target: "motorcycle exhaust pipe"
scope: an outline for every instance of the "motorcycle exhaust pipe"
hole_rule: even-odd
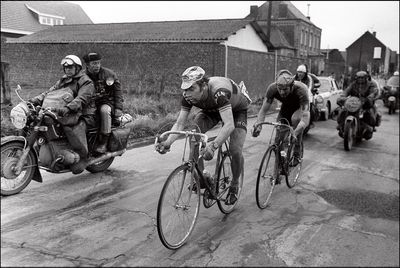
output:
[[[88,164],[87,165],[89,166],[98,162],[106,160],[112,157],[119,156],[126,152],[127,149],[125,147],[125,149],[114,152],[108,152],[100,157],[89,160]]]

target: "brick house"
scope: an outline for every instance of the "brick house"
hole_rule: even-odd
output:
[[[344,74],[346,66],[345,59],[342,52],[337,49],[321,49],[321,53],[322,57],[320,56],[309,56],[313,59],[312,62],[313,64],[312,69],[320,71],[316,74],[320,74],[322,70],[323,71],[323,75],[326,76],[331,75],[331,73],[335,73],[335,77],[339,82],[340,75]]]
[[[393,73],[398,67],[398,61],[397,63],[398,56],[396,56],[396,51],[393,51],[379,40],[378,40],[376,36],[376,32],[371,33],[372,32],[367,31],[355,41],[351,45],[346,48],[346,60],[347,72],[351,74],[356,72],[359,70],[366,70],[373,74],[384,74]]]
[[[1,38],[18,38],[22,36],[28,35],[38,31],[46,29],[54,25],[87,24],[93,24],[91,20],[79,5],[60,1],[1,1]]]
[[[280,55],[300,57],[307,61],[309,56],[315,56],[320,55],[320,50],[321,34],[322,30],[311,22],[310,17],[307,17],[300,12],[290,1],[266,1],[262,6],[250,6],[250,14],[245,18],[254,18],[261,27],[268,37],[270,36],[270,40],[274,47],[276,47]],[[268,35],[269,30],[271,35]]]

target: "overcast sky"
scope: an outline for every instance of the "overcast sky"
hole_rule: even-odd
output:
[[[343,51],[363,34],[367,31],[377,32],[376,37],[385,45],[399,53],[399,1],[290,1],[305,15],[309,14],[313,23],[322,30],[321,49],[336,48]],[[266,1],[66,1],[79,4],[94,23],[108,23],[154,21],[195,20],[214,19],[243,18],[249,14],[251,5],[261,6]]]

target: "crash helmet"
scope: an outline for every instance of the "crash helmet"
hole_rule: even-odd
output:
[[[182,74],[181,76],[182,80],[181,89],[185,89],[184,90],[189,88],[198,81],[199,81],[204,77],[205,73],[204,69],[198,66],[194,66],[187,68]]]
[[[91,61],[97,61],[102,59],[102,58],[100,54],[96,52],[90,52],[83,56],[83,60],[87,63]]]
[[[78,56],[72,55],[68,55],[62,59],[61,64],[63,66],[77,65],[81,67],[82,67],[82,63]]]
[[[301,72],[306,73],[307,71],[306,67],[303,63],[302,65],[299,65],[296,71],[299,72]]]
[[[356,78],[367,78],[368,77],[368,73],[364,71],[358,71],[356,74]]]

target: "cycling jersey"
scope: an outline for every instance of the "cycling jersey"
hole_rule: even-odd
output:
[[[189,111],[194,106],[208,112],[214,112],[218,111],[221,112],[231,107],[233,112],[247,110],[250,103],[250,101],[245,92],[243,93],[234,81],[228,78],[222,77],[210,77],[208,84],[208,92],[204,95],[204,99],[199,102],[195,104],[191,103],[189,100],[185,99],[184,95],[182,96],[181,105],[182,109]]]
[[[280,114],[284,117],[290,119],[292,114],[302,106],[308,105],[309,103],[308,90],[306,85],[298,81],[294,81],[294,83],[292,86],[292,91],[286,98],[282,98],[278,91],[276,83],[271,83],[267,89],[266,96],[268,103],[272,104],[273,100],[275,99],[279,100],[282,104],[280,110]]]

